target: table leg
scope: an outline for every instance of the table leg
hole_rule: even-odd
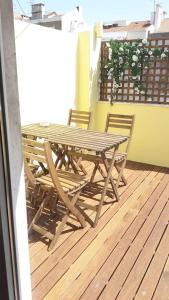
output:
[[[111,162],[109,166],[108,167],[108,162],[105,153],[101,153],[101,158],[102,156],[103,163],[106,167],[107,175],[101,197],[99,204],[98,211],[97,209],[96,217],[94,223],[94,228],[97,224],[100,216],[102,206],[105,198],[107,189],[110,180],[117,202],[119,199],[119,197],[118,192],[112,177],[111,173],[114,166],[115,161],[115,157],[118,149],[118,146],[116,146],[113,153]]]

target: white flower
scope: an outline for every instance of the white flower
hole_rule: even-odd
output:
[[[143,90],[139,92],[141,93],[139,94],[143,94],[141,95],[145,94],[144,90]]]
[[[112,74],[113,70],[113,68],[111,68],[108,72],[108,79],[111,79]]]
[[[119,51],[123,52],[125,50],[121,47],[120,46]]]
[[[152,51],[149,51],[149,55],[152,55],[153,54]]]
[[[109,61],[111,59],[112,53],[112,49],[110,47],[109,49]]]
[[[165,58],[166,56],[165,52],[164,54],[163,52],[161,55],[161,58]]]
[[[132,67],[136,66],[135,65],[134,61],[132,64]]]
[[[109,67],[106,65],[103,67],[106,69]]]
[[[143,39],[142,42],[143,44],[147,44],[147,40],[145,39]]]
[[[141,47],[141,46],[144,44],[140,43],[137,45]]]
[[[114,85],[114,88],[118,88],[119,86],[116,82]]]
[[[123,62],[123,58],[120,57],[119,62],[119,64],[122,64]]]
[[[136,94],[139,94],[139,90],[138,87],[135,87],[134,90]]]
[[[169,49],[167,48],[165,48],[164,51],[164,53],[169,53]]]
[[[133,55],[132,58],[133,61],[137,62],[138,61],[138,57],[135,55]]]
[[[138,48],[136,52],[138,54],[140,54],[140,50]]]
[[[137,79],[137,76],[132,76],[133,81],[134,80]]]

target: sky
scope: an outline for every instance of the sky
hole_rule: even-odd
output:
[[[84,19],[91,25],[98,21],[121,20],[135,21],[144,20],[150,20],[150,14],[154,8],[154,0],[59,0],[41,0],[37,1],[21,0],[13,0],[14,11],[23,14],[30,15],[31,9],[31,3],[35,4],[41,2],[45,4],[45,11],[55,11],[61,13],[65,13],[70,11],[77,6],[81,6],[83,10]],[[155,1],[163,5],[164,11],[168,12],[167,18],[169,16],[169,0],[164,0],[160,1]]]

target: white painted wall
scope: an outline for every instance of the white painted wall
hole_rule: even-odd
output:
[[[146,39],[148,36],[148,29],[147,31],[143,30],[144,31],[136,31],[128,32],[127,34],[127,38],[128,40],[133,39]]]
[[[116,39],[121,40],[126,39],[127,35],[127,31],[123,31],[118,32],[103,32],[103,36],[102,40],[104,41],[108,41],[112,39]]]
[[[49,28],[20,21],[15,21],[15,33],[16,45],[17,67],[20,105],[21,115],[21,120],[22,124],[27,124],[33,122],[40,122],[45,121],[65,124],[67,121],[69,108],[74,107],[75,105],[76,89],[76,66],[77,44],[77,33],[64,33],[61,31]]]
[[[85,23],[83,16],[83,12],[81,7],[79,7],[79,10],[76,8],[73,10],[69,12],[64,14],[61,18],[62,18],[62,31],[68,32],[69,31],[73,31],[80,27],[82,27],[86,24]]]

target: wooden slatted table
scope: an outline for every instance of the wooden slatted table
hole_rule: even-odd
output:
[[[97,211],[94,226],[97,224],[100,214],[101,210],[109,183],[110,182],[115,195],[117,202],[119,199],[119,195],[113,179],[111,175],[119,145],[127,141],[127,137],[125,136],[99,132],[95,131],[87,130],[75,127],[68,126],[56,124],[50,124],[47,126],[43,126],[39,124],[32,124],[26,125],[22,127],[22,134],[28,136],[32,136],[36,138],[42,138],[48,141],[53,144],[60,145],[65,149],[65,147],[69,147],[74,149],[78,149],[89,150],[98,154],[101,160],[104,165],[106,170],[106,174],[105,183],[103,188],[100,202]],[[111,150],[112,148],[112,156],[111,163],[107,161],[106,155],[106,151]]]

